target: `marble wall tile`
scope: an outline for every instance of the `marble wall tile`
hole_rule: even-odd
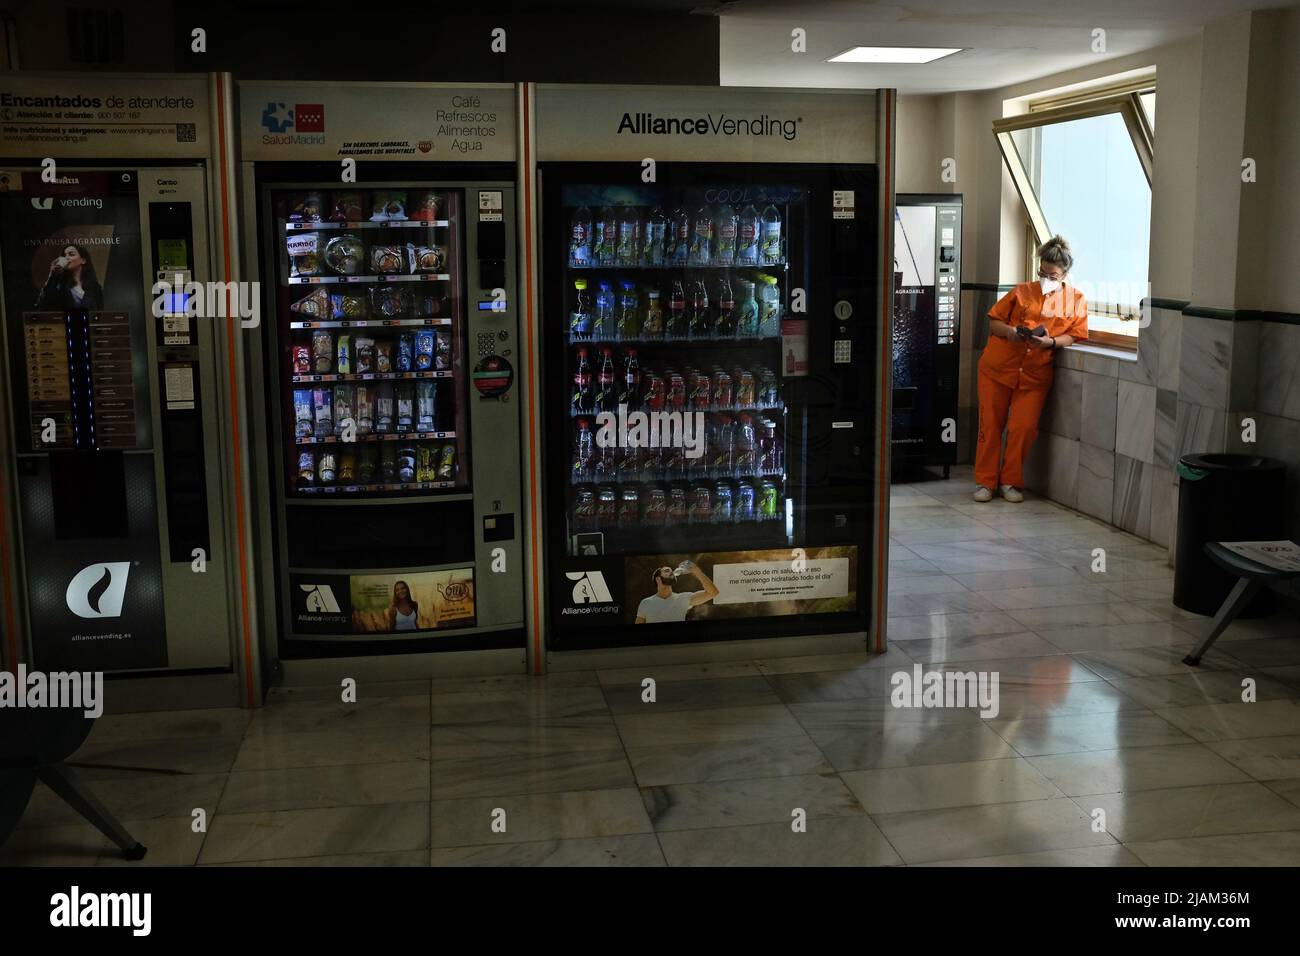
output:
[[[1055,360],[1056,369],[1058,373],[1063,369],[1069,369],[1079,371],[1083,371],[1085,353],[1077,349],[1067,348],[1059,351]]]
[[[1178,457],[1191,453],[1222,452],[1225,448],[1225,412],[1181,400],[1180,396],[1177,415],[1175,449],[1175,466]]]
[[[1300,420],[1300,325],[1294,325],[1268,322],[1260,324],[1257,386],[1255,406],[1260,413]]]
[[[1113,512],[1115,453],[1111,450],[1080,442],[1076,508],[1083,513],[1111,524]]]
[[[1256,321],[1233,322],[1233,333],[1229,380],[1229,408],[1234,410],[1252,408],[1255,404],[1259,350],[1262,322]]]
[[[1080,426],[1082,406],[1082,390],[1085,373],[1070,369],[1056,369],[1053,385],[1043,412],[1040,429],[1065,438],[1076,439],[1080,438]]]
[[[1151,468],[1151,494],[1149,538],[1156,543],[1168,547],[1170,543],[1173,499],[1172,488],[1176,473],[1170,468],[1158,466]]]
[[[1221,320],[1194,316],[1183,316],[1179,369],[1179,397],[1181,401],[1216,409],[1226,408],[1229,400],[1229,376],[1233,323]]]
[[[1179,367],[1183,317],[1180,311],[1152,309],[1153,315],[1160,314],[1160,350],[1156,384],[1159,389],[1177,390],[1179,382]]]
[[[1151,464],[1153,460],[1155,417],[1156,409],[1156,390],[1154,386],[1134,383],[1121,378],[1118,384],[1118,392],[1115,449],[1117,453]]]
[[[1042,433],[1031,447],[1023,466],[1024,479],[1026,488],[1044,496],[1051,497],[1048,490],[1051,456],[1051,433]]]
[[[1151,467],[1137,459],[1118,453],[1115,458],[1113,513],[1112,523],[1125,530],[1144,538],[1149,538],[1151,510]]]
[[[1119,362],[1118,376],[1120,379],[1145,385],[1155,385],[1158,374],[1160,347],[1161,321],[1156,311],[1152,310],[1150,314],[1150,324],[1138,332],[1137,362]]]
[[[1287,536],[1300,542],[1300,420],[1260,414],[1257,418],[1257,434],[1256,451],[1260,454],[1281,459],[1287,463],[1286,484],[1286,496],[1288,516]]]
[[[1092,373],[1083,373],[1082,398],[1082,416],[1080,426],[1080,439],[1099,448],[1113,451],[1115,447],[1118,378]]]
[[[1046,495],[1052,500],[1072,508],[1076,505],[1079,464],[1079,441],[1048,434],[1042,436],[1037,440],[1046,446],[1048,454]]]
[[[1175,451],[1178,403],[1176,391],[1158,388],[1156,392],[1156,405],[1154,427],[1153,464],[1166,469],[1172,469],[1175,464]]]

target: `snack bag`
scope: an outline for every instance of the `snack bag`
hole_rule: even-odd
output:
[[[295,389],[294,393],[295,423],[295,438],[301,438],[312,437],[314,428],[312,390],[308,389]]]
[[[373,246],[370,253],[371,271],[375,274],[399,274],[404,272],[405,258],[404,251],[401,246],[394,245],[380,246]]]
[[[328,218],[333,222],[354,222],[363,220],[363,198],[361,192],[350,191],[346,192],[336,192],[332,194],[332,210]]]
[[[349,431],[355,432],[356,424],[354,414],[356,398],[355,388],[350,385],[339,385],[334,388],[334,432],[337,437],[343,437]]]
[[[371,221],[385,221],[406,220],[406,191],[377,190],[373,193]]]
[[[363,294],[334,293],[329,296],[332,318],[349,320],[365,318],[366,314],[366,300]]]
[[[355,344],[355,372],[359,374],[368,374],[374,372],[374,357],[375,343],[373,338],[367,337],[357,337]]]
[[[360,238],[351,234],[343,234],[326,240],[324,248],[324,263],[334,273],[340,275],[356,275],[361,272],[364,260],[364,246]]]
[[[443,205],[441,196],[433,191],[426,191],[420,194],[410,214],[410,219],[430,222],[439,220]]]
[[[304,450],[299,453],[298,462],[298,483],[310,485],[315,483],[316,469],[315,452],[310,450]]]
[[[331,297],[325,288],[318,288],[290,305],[290,310],[312,318],[325,318],[330,315]]]
[[[315,374],[329,374],[333,371],[334,351],[334,342],[333,335],[330,331],[322,329],[315,329],[312,336],[312,351]]]
[[[415,336],[409,332],[404,332],[399,335],[396,372],[410,372],[415,370]]]
[[[406,247],[409,270],[411,274],[426,272],[441,272],[446,262],[446,253],[443,248],[434,246],[417,246],[409,242]]]
[[[351,354],[351,337],[346,334],[341,334],[338,339],[336,373],[343,375],[352,373]]]
[[[393,355],[393,343],[391,339],[383,338],[376,341],[374,348],[374,371],[378,373],[387,374],[394,370]]]
[[[286,249],[290,262],[290,276],[295,278],[319,275],[321,269],[320,240],[318,232],[294,233],[286,237]]]
[[[310,192],[297,198],[291,203],[287,218],[291,222],[322,222],[323,206],[322,194],[318,192]]]
[[[373,386],[360,385],[356,386],[355,408],[356,431],[358,436],[367,436],[372,434],[374,430],[374,404],[375,390]]]
[[[298,376],[311,374],[312,365],[311,350],[306,344],[295,344],[292,348],[292,374]]]
[[[334,435],[333,411],[334,408],[332,390],[328,388],[321,388],[312,390],[312,397],[314,413],[314,437],[320,439]]]
[[[415,332],[414,355],[414,371],[424,371],[433,369],[436,336],[433,330],[422,329]]]

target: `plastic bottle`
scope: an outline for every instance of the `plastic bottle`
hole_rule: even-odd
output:
[[[641,218],[637,207],[625,206],[620,209],[618,223],[616,256],[617,264],[621,266],[636,266],[639,262],[641,239]]]
[[[569,256],[570,265],[575,268],[585,268],[591,266],[592,226],[592,215],[589,207],[583,206],[577,209],[573,217],[571,228]]]
[[[714,233],[714,222],[708,206],[702,206],[696,211],[690,239],[689,254],[690,265],[705,266],[712,264]]]
[[[660,206],[656,205],[650,215],[645,227],[643,239],[643,251],[642,260],[645,265],[658,267],[664,265],[665,259],[665,245],[668,229],[668,220]]]
[[[685,338],[687,334],[686,305],[686,298],[681,279],[674,279],[671,287],[667,323],[665,332],[667,338]]]
[[[691,304],[688,313],[688,328],[689,336],[694,339],[706,339],[710,337],[711,329],[707,291],[703,281],[697,279],[692,284]]]
[[[651,289],[647,291],[647,303],[644,322],[641,331],[641,337],[648,339],[661,339],[664,334],[664,317],[660,291],[656,289]]]
[[[606,205],[601,208],[593,233],[593,252],[592,256],[594,265],[607,267],[615,265],[616,260],[617,232],[617,214],[612,206]]]
[[[594,451],[594,443],[589,421],[580,417],[577,421],[577,433],[575,437],[572,461],[572,478],[577,481],[583,481],[590,480],[593,465]]]
[[[590,338],[592,329],[592,309],[589,295],[587,291],[588,283],[585,278],[574,280],[575,294],[575,299],[570,315],[570,339],[585,339]]]
[[[622,280],[621,289],[617,311],[617,333],[620,340],[634,340],[640,335],[640,308],[636,288],[633,282],[629,280]]]
[[[777,277],[765,274],[759,274],[758,301],[759,311],[758,334],[763,337],[774,337],[779,334],[781,304]]]
[[[718,293],[718,309],[714,324],[714,338],[735,338],[737,329],[735,305],[729,280],[724,277],[721,281]]]
[[[674,212],[667,235],[665,250],[665,263],[669,265],[683,266],[687,264],[689,256],[691,223],[688,215],[679,207]]]
[[[636,348],[628,348],[625,353],[624,362],[622,391],[619,397],[619,404],[626,405],[629,411],[636,411],[640,409],[641,383],[641,374]]]
[[[598,372],[594,408],[598,412],[607,412],[615,410],[617,404],[616,375],[611,349],[607,347],[601,350],[601,358]]]
[[[579,348],[576,367],[574,375],[574,385],[571,400],[571,408],[574,413],[581,414],[591,413],[594,409],[594,393],[591,370],[588,361],[588,353],[586,348]]]
[[[736,317],[736,335],[741,338],[753,338],[758,336],[759,322],[759,308],[755,295],[755,282],[739,279],[740,297]]]
[[[724,204],[719,210],[716,221],[716,249],[714,260],[716,264],[725,265],[731,265],[735,260],[738,242],[739,224],[739,218],[733,207]]]
[[[591,327],[591,337],[597,340],[611,336],[615,327],[615,297],[609,282],[601,281],[595,299],[595,307]]]
[[[760,233],[759,215],[753,204],[747,204],[739,215],[737,245],[735,264],[752,266],[758,264]]]
[[[760,261],[764,264],[779,264],[782,260],[781,215],[774,205],[769,204],[763,212],[761,225],[760,244]]]

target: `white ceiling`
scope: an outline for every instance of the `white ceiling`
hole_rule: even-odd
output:
[[[1286,0],[1093,0],[1080,4],[1062,0],[741,0],[716,6],[720,21],[720,79],[723,86],[895,88],[905,93],[934,93],[998,88],[1152,48],[1196,33],[1207,23],[1247,10],[1294,5]],[[856,45],[958,47],[964,51],[928,64],[883,65],[824,62],[830,57]],[[791,31],[799,26],[806,31],[807,53],[791,52]],[[1105,53],[1092,52],[1093,29],[1105,29]]]

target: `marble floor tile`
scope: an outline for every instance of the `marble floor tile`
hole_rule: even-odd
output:
[[[894,669],[878,668],[861,668],[856,670],[819,672],[771,676],[766,679],[780,700],[785,703],[804,703],[808,702],[886,697],[892,692]]]
[[[1127,848],[1148,866],[1155,867],[1295,867],[1300,864],[1300,831],[1285,831],[1269,833],[1241,834],[1132,843]]]
[[[978,867],[1145,867],[1144,863],[1124,846],[1117,844],[1111,845],[1031,852],[988,857],[979,857],[961,860],[945,860],[917,865],[929,867],[939,866]]]
[[[1217,640],[1258,640],[1263,648],[1265,639],[1284,638],[1291,639],[1283,644],[1289,654],[1296,654],[1295,648],[1300,644],[1300,621],[1285,611],[1266,618],[1246,619],[1238,618],[1231,623]],[[1182,625],[1196,637],[1200,637],[1209,627],[1212,618],[1189,614]],[[1300,660],[1294,660],[1287,663],[1300,664]]]
[[[1004,634],[1032,629],[1018,623],[1009,613],[999,611],[978,611],[943,614],[926,614],[888,618],[886,625],[887,640],[892,643],[906,640],[965,637],[982,634]]]
[[[1075,586],[1087,582],[1073,568],[1057,565],[1049,565],[1026,570],[1004,571],[1000,569],[952,575],[953,579],[969,590],[979,592],[1006,590],[1010,588],[1068,586]]]
[[[1080,802],[1104,810],[1106,829],[1124,844],[1235,833],[1300,830],[1300,809],[1262,784],[1249,782],[1207,786],[1195,786],[1106,794],[1081,798]]]
[[[121,714],[106,714],[96,720],[88,740],[96,744],[131,743],[141,740],[165,738],[238,737],[244,733],[254,712],[238,708],[215,708],[209,709]]]
[[[998,532],[987,525],[980,523],[973,523],[968,526],[953,528],[942,527],[891,532],[891,536],[895,538],[902,544],[915,550],[917,545],[954,541],[995,541],[999,536]]]
[[[354,703],[343,703],[339,701],[306,701],[265,706],[256,712],[249,726],[249,734],[268,734],[381,729],[399,726],[427,727],[430,716],[430,702],[428,696],[402,696],[361,698]]]
[[[642,788],[641,793],[646,810],[657,832],[784,822],[789,827],[796,809],[802,809],[810,822],[819,818],[859,815],[865,811],[837,774],[824,774],[675,784]]]
[[[192,866],[198,859],[206,834],[193,832],[190,819],[171,817],[157,817],[145,820],[119,819],[122,825],[133,838],[147,848],[147,855],[140,861],[126,861],[116,846],[87,822],[16,830],[0,848],[0,866],[59,866],[74,867],[103,866]]]
[[[1233,657],[1252,667],[1285,666],[1300,664],[1300,638],[1273,638],[1257,639],[1234,640],[1224,645],[1224,650]],[[1202,631],[1193,629],[1188,632],[1193,634],[1195,640],[1201,637]]]
[[[637,788],[610,789],[458,799],[432,802],[432,844],[436,848],[514,843],[531,843],[652,832],[652,827]],[[500,833],[493,828],[493,821],[502,819],[496,810],[503,810],[505,829]]]
[[[806,832],[794,833],[788,823],[660,832],[659,841],[670,866],[779,866],[858,867],[899,865],[902,861],[876,825],[864,815],[808,819]]]
[[[429,851],[424,849],[415,850],[346,854],[311,857],[201,864],[205,867],[264,867],[359,868],[397,867],[408,868],[429,866]]]
[[[964,592],[969,589],[952,576],[937,574],[922,576],[896,576],[891,572],[888,584],[888,592],[891,598],[896,595],[927,594]]]
[[[194,808],[206,808],[210,815],[216,808],[226,782],[226,773],[181,774],[110,771],[91,781],[78,773],[97,799],[116,817],[145,820],[167,817],[190,818]],[[72,825],[84,822],[81,814],[42,783],[38,781],[20,823],[22,827]]]
[[[932,563],[919,558],[907,558],[895,559],[891,558],[888,567],[888,571],[891,584],[896,580],[914,577],[939,576],[944,573]]]
[[[966,762],[1013,757],[1018,755],[1004,740],[977,719],[975,723],[928,725],[923,723],[897,724],[874,732],[826,730],[811,733],[814,741],[837,771],[845,771]]]
[[[1097,682],[1103,680],[1097,674],[1077,662],[1067,655],[1060,654],[1052,656],[996,659],[973,661],[926,662],[922,665],[924,670],[953,671],[967,672],[973,670],[999,673],[1000,689],[1007,689],[1079,682]]]
[[[1228,783],[1248,782],[1249,777],[1201,744],[1189,743],[1030,757],[1030,762],[1068,796],[1076,796]]]
[[[682,681],[655,681],[655,701],[647,702],[642,698],[645,692],[640,682],[620,685],[603,685],[604,696],[612,714],[654,714],[669,711],[693,710],[774,705],[781,701],[763,676],[710,679]]]
[[[1097,604],[1114,602],[1122,599],[1104,587],[1080,582],[1076,585],[1061,585],[1046,587],[1009,587],[1005,589],[986,591],[980,594],[997,608],[1009,612],[1018,609]]]
[[[805,733],[798,736],[688,744],[654,745],[629,747],[627,753],[638,784],[643,787],[660,786],[671,784],[830,773],[835,769],[815,743]]]
[[[912,615],[981,611],[992,611],[997,609],[985,595],[963,590],[958,592],[927,594],[891,594],[888,600],[888,614],[892,617]]]
[[[548,754],[616,749],[621,745],[616,725],[610,716],[537,720],[520,723],[495,722],[436,725],[431,730],[431,758],[435,760],[487,757],[540,756]]]
[[[893,668],[897,666],[910,666],[912,659],[900,649],[892,645],[882,654],[866,651],[851,653],[816,655],[796,657],[761,659],[757,663],[762,674],[769,675],[803,673],[860,668]]]
[[[1144,705],[1121,693],[1104,681],[1061,683],[1040,683],[1028,686],[1013,683],[1003,684],[999,677],[998,706],[998,718],[1005,719],[1117,713],[1147,710]]]
[[[779,736],[800,736],[802,728],[786,707],[779,705],[641,714],[616,715],[615,719],[624,744],[628,747],[756,739]]]
[[[843,772],[841,776],[867,812],[874,814],[1057,798],[1064,795],[1023,757],[960,763]]]
[[[525,721],[537,719],[597,716],[608,713],[606,702],[599,686],[550,688],[543,683],[524,690],[495,693],[465,693],[432,697],[432,722],[439,725],[496,721]]]
[[[1036,608],[1018,608],[1005,612],[1025,629],[1041,631],[1066,627],[1082,627],[1153,622],[1162,620],[1153,613],[1136,605],[1120,602],[1086,605],[1070,605]]]
[[[1193,706],[1214,703],[1243,702],[1243,680],[1254,680],[1254,693],[1257,700],[1272,700],[1296,697],[1296,689],[1290,685],[1259,672],[1241,671],[1209,671],[1188,674],[1139,678],[1120,678],[1112,681],[1114,688],[1150,709]]]
[[[441,677],[431,680],[433,697],[469,693],[494,693],[510,691],[525,691],[536,688],[538,679],[528,674],[519,673],[500,675],[460,677]],[[550,688],[592,687],[599,683],[598,673],[593,670],[551,671],[546,676],[546,685]]]
[[[415,802],[429,800],[429,763],[423,760],[396,763],[275,769],[231,773],[218,809],[223,813],[247,813],[286,810]]]
[[[736,677],[760,677],[759,665],[753,661],[721,661],[697,664],[651,665],[603,669],[596,672],[599,682],[602,686],[638,683],[646,677],[652,677],[658,682],[698,680],[713,680]]]
[[[911,864],[928,862],[1113,844],[1115,840],[1107,834],[1093,832],[1090,818],[1072,800],[1061,798],[955,808],[872,815],[874,820],[905,862]]]
[[[951,575],[973,573],[982,573],[994,570],[1009,573],[1041,569],[1045,563],[1060,564],[1060,562],[1046,562],[1043,554],[1028,549],[1016,548],[1006,553],[974,554],[966,551],[944,550],[936,554],[927,554],[925,559],[943,572]]]
[[[1228,703],[1164,709],[1156,711],[1159,715],[1197,740],[1205,741],[1274,736],[1287,736],[1300,734],[1300,700],[1288,699],[1245,703]]]
[[[522,756],[504,756],[498,755],[435,760],[425,771],[431,780],[432,800],[447,800],[479,796],[589,790],[611,790],[635,785],[634,777],[622,748],[596,751],[590,750]]]
[[[1129,602],[1168,599],[1172,593],[1172,581],[1156,578],[1155,580],[1112,580],[1104,585],[1105,589],[1120,599]]]
[[[655,834],[631,834],[633,835],[594,838],[551,840],[530,843],[434,848],[428,861],[431,866],[584,867],[663,867],[667,865]]]
[[[229,862],[422,849],[429,846],[429,805],[425,802],[234,814],[219,813],[211,819],[208,833],[199,857],[201,863]]]
[[[1032,632],[1023,631],[1018,633],[977,635],[964,637],[894,641],[895,645],[901,647],[912,659],[939,662],[952,660],[971,661],[991,659],[1059,655],[1063,653],[1062,649]]]
[[[991,720],[986,723],[1021,756],[1038,756],[1193,742],[1191,738],[1155,714],[1138,712],[1112,713],[1039,718],[1012,718]]]
[[[1180,646],[1187,643],[1187,633],[1173,622],[1156,622],[1042,629],[1037,632],[1042,638],[1062,651],[1075,653],[1100,651],[1123,650],[1138,647]]]
[[[1300,779],[1296,778],[1270,780],[1265,783],[1270,790],[1289,802],[1295,807],[1300,808]]]
[[[1193,648],[1192,644],[1137,647],[1115,650],[1091,651],[1072,655],[1076,660],[1105,679],[1151,676],[1178,675],[1210,670],[1237,670],[1243,667],[1242,663],[1216,647],[1203,657],[1198,667],[1186,665],[1183,660]]]
[[[173,738],[97,743],[92,736],[73,756],[69,762],[86,781],[93,781],[106,775],[111,776],[118,768],[160,772],[197,774],[222,773],[230,770],[241,748],[241,737],[222,737]]]
[[[429,759],[429,729],[424,726],[403,726],[389,729],[376,728],[357,731],[332,731],[284,734],[280,733],[250,734],[240,749],[232,769],[239,771],[250,771],[280,768],[394,763]]]
[[[340,682],[303,686],[274,686],[267,692],[265,700],[266,705],[310,701],[340,701]],[[400,681],[377,681],[357,679],[357,693],[359,701],[380,697],[405,696],[429,696],[432,683],[427,679]]]
[[[1207,747],[1257,780],[1300,779],[1300,735],[1293,735],[1212,741],[1205,742]]]

